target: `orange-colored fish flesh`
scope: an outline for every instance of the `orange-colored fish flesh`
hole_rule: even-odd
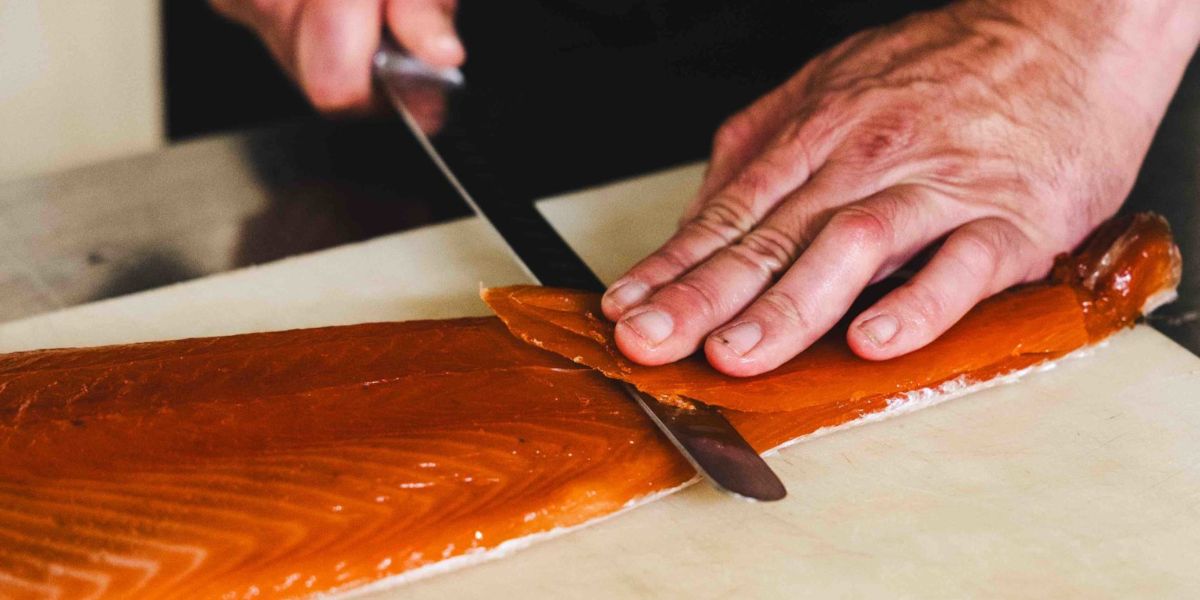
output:
[[[693,472],[622,392],[589,365],[660,395],[681,395],[726,407],[732,422],[760,450],[882,409],[897,395],[951,381],[977,382],[1064,355],[1131,323],[1145,306],[1175,289],[1180,263],[1164,221],[1140,215],[1107,225],[1073,258],[1061,259],[1051,283],[1012,290],[984,303],[932,347],[893,361],[872,364],[855,358],[834,335],[772,374],[742,381],[723,377],[695,359],[653,369],[632,365],[612,351],[611,328],[599,316],[594,296],[562,290],[510,288],[485,292],[516,338],[495,318],[374,324],[84,349],[49,350],[0,355],[0,597],[289,597],[352,587],[486,549],[539,532],[579,525],[689,480]],[[573,360],[524,344],[518,336]]]

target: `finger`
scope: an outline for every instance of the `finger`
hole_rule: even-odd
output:
[[[710,364],[724,373],[736,376],[756,375],[773,369],[805,349],[826,332],[843,316],[854,299],[877,274],[929,242],[953,223],[954,215],[939,210],[926,191],[916,187],[891,188],[836,212],[812,242],[780,280],[725,326],[708,336],[704,346]]]
[[[689,271],[678,275],[658,288],[638,306],[614,308],[608,305],[616,300],[606,296],[604,304],[608,313],[620,313],[617,331],[618,344],[635,360],[657,363],[672,361],[692,353],[706,335],[744,309],[770,285],[777,275],[787,269],[812,240],[828,218],[822,204],[832,202],[841,177],[823,172],[819,177],[787,198],[786,203],[737,241],[720,249]],[[642,330],[657,322],[669,322],[673,325],[670,336],[661,340],[654,339],[654,332]],[[642,277],[636,267],[632,277]],[[840,198],[838,202],[846,204],[846,198]]]
[[[465,59],[465,50],[455,31],[454,20],[456,5],[455,0],[391,0],[387,3],[386,16],[388,25],[399,43],[425,62],[437,67],[455,67],[461,65]]]
[[[807,237],[803,231],[781,229],[769,218],[736,243],[723,249],[679,279],[661,287],[642,305],[623,316],[616,326],[617,345],[625,355],[642,364],[660,364],[680,359],[693,353],[706,335],[742,310],[769,285],[775,276],[791,265]]]
[[[684,221],[694,217],[706,203],[710,201],[717,192],[731,183],[750,161],[761,154],[768,145],[779,137],[779,132],[789,120],[796,121],[797,115],[803,112],[801,105],[802,92],[812,70],[812,62],[795,76],[723,123],[714,135],[711,156],[699,191],[684,212]]]
[[[299,82],[316,108],[327,113],[363,111],[371,105],[371,58],[379,44],[382,17],[378,0],[313,0],[302,8],[297,29],[295,56]]]
[[[746,160],[721,188],[713,192],[709,198],[694,203],[685,210],[681,221],[686,222],[698,214],[710,202],[726,201],[730,198],[742,203],[763,202],[771,204],[803,184],[824,161],[837,141],[823,121],[800,117],[780,126],[758,154]]]
[[[784,83],[725,121],[716,131],[713,138],[711,157],[696,201],[707,198],[729,182],[738,169],[761,151],[787,119],[793,115],[795,108],[792,102],[792,84]]]
[[[637,264],[611,285],[602,300],[602,308],[606,316],[614,321],[630,310],[640,305],[659,287],[677,279],[718,251],[735,243],[746,234],[779,203],[775,200],[768,201],[769,196],[731,193],[722,196],[707,205],[699,215],[685,224],[660,248]],[[787,204],[808,207],[816,200],[838,198],[843,203],[855,197],[842,195],[839,186],[842,179],[840,175],[821,171],[792,196],[787,198]]]
[[[755,194],[751,183],[739,188],[735,184],[705,206],[700,215],[684,224],[670,240],[612,284],[602,300],[602,308],[606,316],[614,321],[646,300],[655,289],[677,279],[716,252],[733,243],[752,228],[755,222],[775,210],[786,211],[788,220],[798,223],[781,230],[814,233],[835,207],[847,205],[856,199],[869,197],[886,187],[887,177],[863,177],[858,170],[826,165],[818,170],[808,181],[782,198],[775,198],[774,189]],[[813,236],[807,235],[802,238],[810,241]]]
[[[821,60],[817,58],[808,62],[795,75],[743,110],[727,120],[719,127],[714,136],[712,154],[697,201],[702,201],[729,183],[737,172],[766,146],[785,122],[800,113],[809,83]]]
[[[848,342],[856,354],[868,359],[883,360],[910,352],[926,345],[946,331],[982,299],[1030,277],[1036,268],[1027,258],[1030,244],[1016,227],[997,217],[970,222],[952,233],[926,266],[907,283],[889,294],[854,319],[847,335]]]

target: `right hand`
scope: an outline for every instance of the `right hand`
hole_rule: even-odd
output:
[[[394,38],[412,54],[434,67],[457,67],[465,60],[465,52],[454,28],[455,0],[209,0],[217,12],[254,30],[280,64],[301,87],[314,106],[325,114],[361,113],[370,110],[376,103],[371,80],[371,59],[380,43],[384,25]]]

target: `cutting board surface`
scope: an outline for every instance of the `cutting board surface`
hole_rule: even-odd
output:
[[[498,560],[366,595],[413,598],[537,597],[584,598],[687,596],[691,598],[829,596],[1200,596],[1200,376],[1200,360],[1149,328],[1138,327],[1083,357],[1068,359],[1052,370],[903,416],[810,439],[768,459],[792,491],[784,502],[759,506],[720,496],[702,485]],[[472,218],[1,325],[0,351],[129,342],[347,323],[488,314],[477,294],[478,287],[529,282],[485,224]],[[601,275],[610,280],[665,238],[699,180],[701,167],[691,166],[542,202],[542,210]]]

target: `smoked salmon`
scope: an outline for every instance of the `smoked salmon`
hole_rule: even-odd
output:
[[[666,366],[648,367],[631,362],[618,352],[614,338],[614,325],[601,315],[598,296],[575,291],[522,286],[484,290],[484,299],[515,335],[530,343],[639,386],[642,390],[665,398],[686,397],[739,411],[762,412],[790,411],[842,401],[877,398],[938,385],[961,376],[975,382],[1058,357],[1111,334],[1117,328],[1131,325],[1149,302],[1151,309],[1172,293],[1181,275],[1181,263],[1166,222],[1149,214],[1117,220],[1098,230],[1077,255],[1060,257],[1048,283],[1018,287],[985,300],[933,343],[909,354],[886,361],[870,361],[856,357],[844,341],[845,328],[836,328],[799,356],[768,373],[750,378],[729,377],[711,369],[699,354]]]
[[[1061,258],[1049,282],[1012,290],[983,303],[937,343],[906,358],[871,364],[854,357],[835,333],[772,374],[739,381],[721,376],[696,358],[652,369],[630,364],[613,351],[610,325],[598,316],[597,297],[568,290],[521,287],[485,291],[485,297],[501,317],[371,324],[94,348],[48,350],[0,355],[0,597],[37,598],[157,597],[293,597],[351,588],[392,576],[418,576],[432,565],[518,545],[534,534],[574,527],[677,488],[695,477],[690,467],[605,375],[625,379],[666,400],[707,402],[720,406],[755,447],[765,451],[821,428],[862,418],[911,393],[979,383],[1065,355],[1111,334],[1171,295],[1179,279],[1179,257],[1164,220],[1138,215],[1111,222],[1071,257]]]

